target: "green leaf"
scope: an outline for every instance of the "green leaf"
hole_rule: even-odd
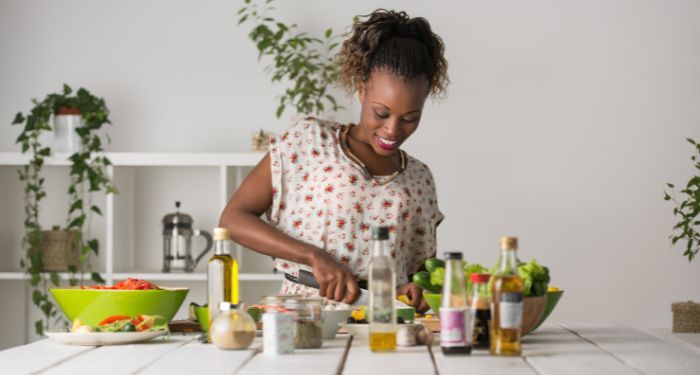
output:
[[[686,138],[687,141],[692,144],[695,145],[697,144],[695,140],[694,142],[694,140],[690,138]]]
[[[83,203],[82,199],[77,199],[79,200],[74,201],[70,207],[69,210],[69,214],[77,210],[79,210],[83,208]]]
[[[32,295],[32,300],[34,305],[39,306],[42,300],[42,293],[38,290],[33,290]]]
[[[43,324],[42,320],[37,320],[34,325],[36,334],[39,336],[43,336]]]
[[[99,243],[97,239],[93,239],[89,241],[88,240],[88,245],[91,250],[97,255],[99,255]]]
[[[70,286],[74,286],[78,285],[78,281],[80,281],[76,278],[70,278],[69,280],[69,284]]]
[[[12,125],[15,125],[23,123],[26,120],[21,112],[19,113],[17,113],[12,123]]]
[[[332,29],[330,28],[326,30],[324,35],[325,35],[326,38],[330,38],[332,34]]]
[[[102,215],[102,213],[98,206],[93,205],[91,208],[92,211],[99,215]]]
[[[55,286],[59,286],[60,282],[59,275],[55,272],[51,272],[50,277],[51,283]]]
[[[239,25],[246,21],[248,19],[248,15],[247,14],[243,16],[239,19],[238,23]]]
[[[96,272],[92,272],[91,275],[91,280],[95,281],[93,282],[104,284],[106,281],[102,278],[100,274]]]

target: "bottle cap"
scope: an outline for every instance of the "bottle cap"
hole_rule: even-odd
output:
[[[490,274],[486,273],[473,273],[470,275],[470,279],[472,283],[485,283],[489,282],[490,276]]]
[[[445,259],[448,260],[461,260],[463,259],[463,255],[462,252],[449,252],[445,253]]]
[[[230,311],[233,307],[231,303],[229,302],[221,302],[219,305],[219,310],[224,311]]]
[[[378,227],[373,227],[372,232],[372,239],[375,240],[388,240],[389,238],[389,228],[385,226],[380,226]]]
[[[514,237],[505,236],[500,239],[501,250],[517,250],[518,246],[518,238]]]
[[[228,229],[226,228],[218,227],[213,229],[213,240],[218,241],[223,241],[230,240],[230,233]]]

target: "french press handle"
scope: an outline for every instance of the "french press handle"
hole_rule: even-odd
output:
[[[213,239],[210,233],[204,230],[195,229],[192,233],[196,236],[202,235],[206,240],[206,245],[204,249],[195,259],[193,268],[197,266],[198,262],[211,250],[213,243]]]

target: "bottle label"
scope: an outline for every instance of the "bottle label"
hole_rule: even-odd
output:
[[[506,292],[501,295],[499,310],[499,315],[500,327],[504,329],[517,329],[521,328],[523,311],[523,295],[519,292]]]
[[[466,308],[448,308],[444,307],[440,309],[440,345],[444,347],[463,346],[468,346],[471,342],[471,335],[468,328],[469,326],[469,315]]]

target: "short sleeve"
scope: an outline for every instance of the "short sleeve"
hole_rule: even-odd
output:
[[[269,142],[270,146],[269,151],[271,171],[272,195],[272,204],[269,219],[271,223],[278,224],[280,219],[280,210],[284,209],[288,197],[292,193],[297,181],[296,180],[300,178],[297,174],[299,166],[305,164],[305,160],[309,154],[309,150],[312,146],[314,142],[313,126],[314,118],[308,117],[297,119],[285,132],[279,135],[271,135]]]

